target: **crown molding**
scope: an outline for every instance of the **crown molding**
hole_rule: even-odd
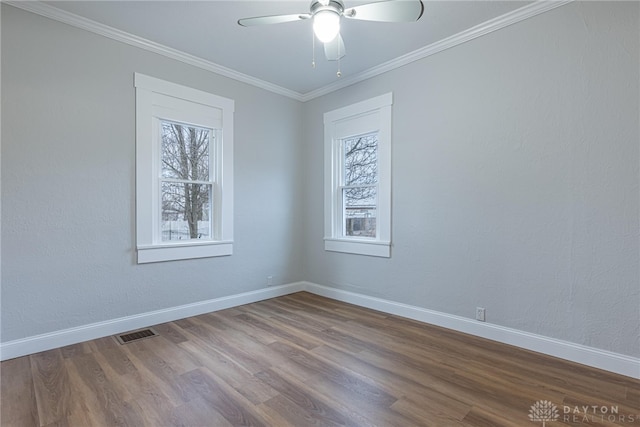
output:
[[[575,0],[539,0],[446,38],[359,73],[344,77],[334,83],[303,94],[271,83],[186,53],[77,15],[62,10],[38,1],[25,1],[11,0],[3,2],[12,6],[118,41],[233,79],[265,90],[303,102],[308,101],[417,61],[514,24],[570,3]]]
[[[139,48],[221,75],[271,92],[297,100],[302,102],[303,94],[265,81],[184,52],[100,23],[62,10],[38,1],[26,1],[12,0],[2,2],[10,5],[69,25],[84,30]]]
[[[305,102],[390,71],[475,39],[514,24],[546,12],[572,2],[575,0],[539,0],[468,29],[446,38],[359,73],[345,77],[331,84],[307,93],[302,96],[302,101]]]

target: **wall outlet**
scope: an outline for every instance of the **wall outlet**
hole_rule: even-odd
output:
[[[267,276],[267,286],[272,286],[273,284],[273,276],[269,275],[271,276]]]
[[[484,322],[485,320],[485,308],[483,307],[476,307],[476,320]]]

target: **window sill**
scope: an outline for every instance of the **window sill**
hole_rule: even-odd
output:
[[[347,253],[388,258],[390,257],[390,251],[391,243],[387,241],[379,241],[359,239],[347,239],[325,238],[325,250],[327,251]]]
[[[233,242],[229,241],[222,241],[190,242],[152,245],[137,246],[138,258],[138,264],[179,260],[224,256],[232,255]]]

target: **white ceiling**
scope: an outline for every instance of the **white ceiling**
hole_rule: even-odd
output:
[[[305,0],[271,1],[267,0],[253,1],[148,1],[51,1],[46,4],[131,34],[189,54],[205,60],[301,94],[305,94],[336,83],[337,63],[326,61],[321,45],[316,43],[316,69],[311,68],[312,52],[312,29],[310,20],[258,27],[242,27],[237,24],[239,18],[265,15],[307,13],[311,1]],[[531,3],[524,1],[434,1],[426,0],[424,16],[415,23],[379,23],[343,19],[341,32],[346,46],[346,55],[341,62],[342,79],[363,73],[386,62],[410,53]],[[344,0],[345,8],[369,2]]]

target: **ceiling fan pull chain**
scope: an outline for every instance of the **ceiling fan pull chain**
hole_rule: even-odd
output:
[[[337,59],[338,67],[337,76],[339,79],[342,75],[341,70],[341,59],[340,44],[338,44],[338,61]]]
[[[311,65],[314,69],[316,68],[315,55],[315,35],[312,27],[312,33],[311,31],[312,37],[312,61]]]

